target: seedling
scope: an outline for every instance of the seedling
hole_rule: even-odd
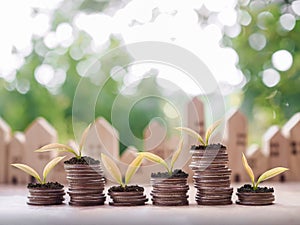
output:
[[[32,176],[41,184],[45,184],[47,179],[47,177],[50,171],[64,158],[66,157],[64,156],[62,157],[58,157],[51,160],[45,167],[43,171],[43,176],[41,180],[41,178],[37,172],[32,168],[24,164],[10,164],[13,166],[19,169]]]
[[[221,123],[221,120],[218,120],[210,126],[208,128],[205,134],[205,136],[204,138],[199,134],[193,130],[189,128],[185,127],[176,127],[175,129],[180,131],[184,131],[189,135],[197,139],[203,146],[207,146],[209,144],[209,140],[211,136],[216,129]]]
[[[264,173],[260,176],[256,182],[255,181],[255,177],[253,171],[249,165],[246,158],[244,154],[242,152],[242,159],[243,165],[245,169],[251,180],[252,184],[253,191],[257,189],[259,184],[264,181],[280,174],[284,172],[290,169],[282,167],[277,167],[269,170]]]
[[[81,137],[81,140],[79,146],[77,150],[73,149],[69,146],[64,144],[54,143],[46,145],[39,149],[34,152],[47,152],[52,151],[65,152],[69,152],[73,154],[74,154],[77,159],[81,159],[82,157],[82,152],[87,136],[89,130],[91,126],[91,123],[84,131]]]
[[[183,139],[181,139],[177,150],[174,153],[171,160],[170,166],[167,164],[165,160],[158,156],[152,153],[148,152],[143,152],[139,153],[139,156],[143,156],[142,157],[147,159],[153,162],[158,163],[162,165],[166,168],[168,173],[171,175],[172,175],[175,162],[176,162],[182,150],[183,146]]]
[[[125,176],[125,182],[123,182],[121,173],[119,168],[111,158],[110,158],[106,155],[102,153],[101,154],[101,159],[103,164],[108,171],[115,180],[120,186],[125,187],[130,181],[132,177],[136,172],[140,166],[142,162],[143,158],[141,155],[138,155],[130,164],[127,169]]]

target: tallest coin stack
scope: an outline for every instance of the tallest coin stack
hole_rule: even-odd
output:
[[[190,167],[194,172],[193,181],[194,179],[194,185],[197,190],[196,198],[196,202],[200,205],[225,205],[232,204],[231,198],[233,189],[230,185],[230,179],[231,171],[228,167],[228,155],[226,149],[226,147],[220,144],[213,144],[206,146],[192,146],[191,150],[192,154],[192,159]]]

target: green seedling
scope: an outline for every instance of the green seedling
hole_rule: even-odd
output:
[[[158,156],[152,153],[148,152],[143,152],[139,153],[139,156],[141,156],[146,159],[153,162],[158,163],[164,166],[169,174],[172,175],[175,162],[176,162],[182,150],[183,146],[183,139],[181,139],[179,143],[178,149],[175,151],[172,157],[170,165],[170,167],[165,160]]]
[[[246,158],[244,154],[242,152],[242,159],[243,165],[245,169],[251,180],[252,184],[253,190],[256,190],[257,189],[259,184],[264,181],[280,174],[284,172],[290,169],[282,167],[277,167],[269,170],[264,173],[260,176],[256,182],[255,181],[255,177],[253,171],[249,165]]]
[[[208,128],[205,134],[205,136],[204,138],[199,134],[193,130],[189,128],[185,127],[176,127],[175,129],[177,130],[186,132],[189,135],[197,139],[202,145],[207,146],[209,144],[209,140],[211,136],[216,129],[221,123],[221,120],[218,120],[209,127]]]
[[[91,123],[84,131],[81,137],[81,140],[79,145],[78,150],[76,150],[67,145],[64,144],[54,143],[46,145],[39,149],[35,150],[35,152],[47,152],[51,151],[64,152],[69,152],[75,155],[76,158],[79,159],[82,157],[82,152],[87,136],[89,130],[91,126]]]
[[[37,172],[32,168],[24,164],[10,164],[13,166],[19,169],[32,176],[41,184],[45,184],[47,179],[47,177],[50,171],[62,160],[65,156],[61,157],[58,157],[51,160],[45,167],[43,171],[43,176],[41,180],[41,178]]]
[[[132,177],[136,172],[142,163],[143,159],[144,158],[140,155],[137,156],[130,164],[127,169],[125,176],[125,182],[123,182],[121,173],[119,168],[113,160],[105,154],[101,153],[101,160],[103,164],[107,170],[110,174],[120,186],[125,187],[130,181]]]

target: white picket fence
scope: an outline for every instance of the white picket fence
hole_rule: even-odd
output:
[[[289,171],[273,179],[275,181],[300,181],[300,113],[295,114],[281,129],[277,126],[270,127],[263,137],[263,144],[261,149],[257,146],[252,146],[248,147],[247,138],[248,133],[247,126],[247,118],[238,110],[233,110],[226,116],[225,123],[225,132],[223,143],[227,146],[229,157],[229,166],[232,171],[232,182],[250,182],[243,168],[241,160],[241,152],[245,153],[254,172],[257,176],[263,173],[267,169],[278,166],[284,166],[289,168]],[[34,150],[46,144],[57,142],[57,131],[43,118],[38,118],[23,132],[15,132],[13,135],[9,126],[5,121],[0,118],[0,183],[17,184],[24,184],[30,182],[32,178],[17,169],[9,165],[12,163],[22,163],[30,165],[39,172],[41,172],[46,163],[58,154],[53,152],[45,153],[35,153]],[[100,153],[103,152],[111,156],[119,165],[124,174],[128,165],[135,157],[138,150],[133,147],[128,147],[120,157],[119,152],[119,136],[118,131],[103,118],[98,118],[93,125],[87,137],[85,148],[85,154],[98,159],[100,158]],[[144,150],[153,152],[166,159],[170,159],[173,153],[178,147],[179,138],[178,134],[171,135],[170,137],[166,136],[166,128],[156,121],[151,121],[144,133]],[[198,98],[194,98],[187,106],[186,119],[188,126],[203,135],[205,131],[205,126],[204,105]],[[162,171],[163,167],[145,161],[142,166],[138,171],[132,182],[148,183],[152,172]],[[185,142],[182,154],[175,167],[181,167],[190,174],[190,181],[192,181],[192,172],[188,167],[190,160],[190,154],[189,149],[192,144],[197,144],[193,138],[184,135]],[[49,180],[55,180],[62,183],[66,183],[65,173],[63,167],[63,163],[60,163],[50,175]],[[71,153],[67,155],[66,159],[72,157]],[[67,143],[72,146],[74,142]]]

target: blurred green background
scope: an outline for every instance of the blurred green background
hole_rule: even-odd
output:
[[[171,92],[166,92],[167,88],[157,84],[156,70],[150,70],[143,74],[143,78],[135,85],[133,94],[124,94],[120,91],[125,79],[111,79],[110,75],[122,64],[126,64],[132,56],[126,52],[119,52],[110,58],[102,57],[103,53],[126,43],[121,35],[109,34],[106,42],[96,46],[90,33],[77,27],[75,21],[79,14],[90,15],[101,13],[112,15],[129,5],[131,1],[79,0],[64,0],[59,2],[54,9],[48,11],[46,7],[32,7],[30,12],[33,18],[43,14],[47,14],[50,26],[49,30],[43,34],[31,35],[31,49],[26,53],[15,47],[11,48],[11,53],[23,57],[23,63],[12,72],[6,74],[0,70],[0,116],[15,130],[24,130],[37,116],[43,116],[57,129],[60,140],[64,142],[73,137],[72,116],[72,107],[74,95],[80,79],[88,79],[91,86],[95,86],[102,90],[95,107],[95,117],[102,116],[111,122],[111,108],[116,97],[121,94],[124,105],[119,106],[121,116],[132,96],[144,95],[150,92],[162,96],[169,96]],[[230,86],[228,92],[228,84],[220,83],[220,87],[223,91],[227,109],[238,106],[248,117],[250,121],[250,142],[260,142],[261,136],[271,124],[283,125],[294,113],[300,111],[299,97],[300,45],[300,1],[288,1],[228,1],[231,8],[215,8],[207,1],[195,1],[194,11],[197,16],[197,26],[204,28],[214,23],[223,36],[217,43],[220,48],[233,48],[239,57],[235,66],[242,74],[242,79],[236,84]],[[170,124],[174,124],[174,118],[167,115],[163,109],[166,103],[158,99],[135,104],[131,112],[130,121],[131,129],[136,136],[141,138],[145,127],[153,117],[161,117]],[[50,34],[57,33],[61,30],[65,32],[71,29],[71,35],[70,40],[63,40],[58,44],[52,44]],[[164,14],[171,16],[179,14],[175,11],[164,12],[160,7],[151,9],[152,15],[147,22],[151,24],[159,15]],[[88,88],[85,93],[81,93],[81,102],[88,102],[90,95]],[[132,20],[132,26],[146,23],[138,18]],[[93,74],[84,75],[84,70],[93,65]],[[222,24],[222,16],[226,18],[233,18],[233,22]],[[125,135],[121,127],[116,127],[120,132],[120,136]],[[44,77],[42,73],[50,73],[52,78]],[[91,64],[94,60],[100,58],[99,64]],[[144,8],[139,6],[139,10],[142,15]],[[126,147],[121,142],[121,152]],[[223,77],[231,75],[225,71]],[[123,67],[124,73],[129,72]],[[102,81],[108,79],[105,85]],[[103,33],[99,32],[99,39]],[[182,24],[188,27],[190,24]]]

